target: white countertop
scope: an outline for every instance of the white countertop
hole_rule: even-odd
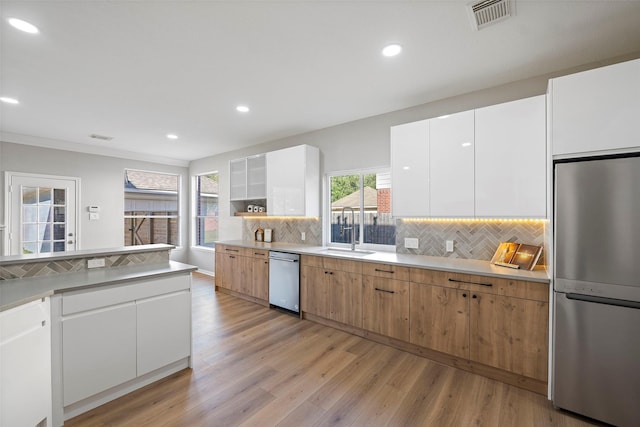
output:
[[[545,269],[531,271],[514,269],[493,265],[488,261],[428,256],[379,251],[366,255],[356,255],[350,254],[346,251],[342,252],[328,251],[327,247],[276,242],[272,243],[267,243],[243,240],[233,240],[231,241],[220,241],[215,243],[258,249],[265,249],[309,255],[332,257],[346,259],[360,260],[366,262],[384,263],[410,267],[429,269],[461,273],[474,274],[503,278],[547,283],[551,282]]]
[[[66,291],[77,290],[100,286],[120,284],[142,279],[146,279],[175,274],[186,274],[195,271],[197,267],[173,261],[163,264],[143,264],[131,266],[89,269],[76,272],[40,277],[6,280],[0,281],[0,312],[32,301]]]

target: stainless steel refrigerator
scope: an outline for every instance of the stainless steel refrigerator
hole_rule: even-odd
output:
[[[552,400],[555,406],[618,426],[640,426],[640,155],[592,158],[555,161],[554,226],[555,258],[554,287],[554,314]]]

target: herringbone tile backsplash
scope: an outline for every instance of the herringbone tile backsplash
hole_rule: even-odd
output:
[[[530,221],[526,222],[512,221],[444,221],[396,220],[396,253],[418,254],[444,257],[485,260],[491,259],[500,242],[517,242],[544,246],[544,239],[545,223],[541,221]],[[419,238],[419,249],[408,249],[404,247],[404,240],[406,238]],[[454,240],[454,252],[446,252],[445,244],[446,240]],[[544,250],[539,264],[544,264]]]
[[[169,251],[164,250],[161,251],[127,254],[113,255],[101,257],[94,257],[65,259],[41,262],[23,263],[18,262],[15,264],[0,266],[0,280],[4,280],[46,276],[79,271],[87,269],[87,259],[98,258],[105,258],[105,268],[116,267],[120,267],[129,265],[169,263]]]
[[[255,236],[255,231],[259,228],[263,229],[268,228],[272,228],[272,242],[281,242],[312,245],[313,246],[318,246],[322,244],[322,224],[320,219],[310,218],[297,218],[277,219],[265,217],[267,218],[243,218],[243,240],[254,240]],[[301,232],[305,232],[305,240],[301,241]]]
[[[405,220],[397,219],[396,224],[396,252],[434,256],[469,259],[490,260],[495,252],[500,242],[510,241],[544,246],[545,223],[541,221],[447,221]],[[273,228],[273,241],[313,245],[322,245],[322,219],[302,218],[272,219],[268,218],[243,218],[243,240],[254,240],[254,234],[257,228]],[[404,244],[404,237],[419,238],[419,249],[405,249]],[[446,240],[454,240],[454,252],[446,252],[445,246]],[[544,250],[539,264],[546,263]],[[305,232],[306,236],[305,242],[301,240],[301,232]]]

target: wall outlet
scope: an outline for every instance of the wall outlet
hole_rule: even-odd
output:
[[[446,243],[446,252],[453,252],[454,250],[454,240],[447,240]]]
[[[404,244],[405,248],[418,249],[419,247],[419,239],[417,238],[405,238],[404,240]]]
[[[105,267],[105,258],[95,258],[93,259],[88,259],[87,262],[87,268],[94,268]]]
[[[304,241],[305,241],[306,237],[306,233],[305,232],[301,232],[301,240]]]

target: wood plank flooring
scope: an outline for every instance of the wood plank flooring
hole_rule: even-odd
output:
[[[597,425],[567,413],[554,410],[550,402],[543,396],[447,366],[383,345],[224,294],[213,292],[213,278],[194,273],[193,309],[194,369],[185,370],[66,422],[65,426],[375,426],[536,426],[570,427]]]

